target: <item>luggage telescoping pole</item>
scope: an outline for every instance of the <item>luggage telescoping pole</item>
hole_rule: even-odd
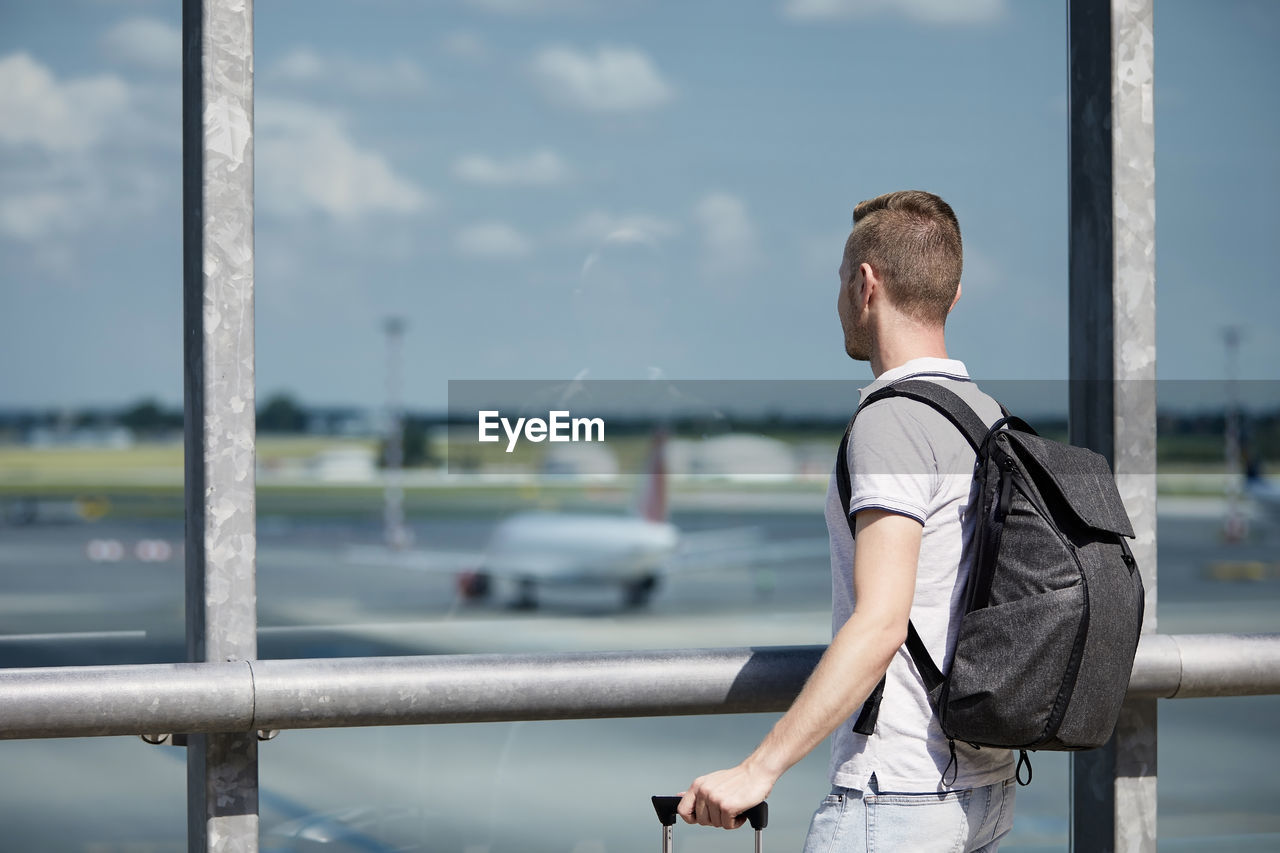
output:
[[[673,829],[677,816],[677,809],[681,796],[652,796],[652,802],[663,829],[663,853],[673,853]],[[762,802],[742,813],[754,830],[754,853],[762,853],[762,830],[768,825],[768,802]]]

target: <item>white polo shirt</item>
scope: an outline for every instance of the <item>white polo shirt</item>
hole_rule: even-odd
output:
[[[969,513],[975,453],[965,437],[951,422],[927,404],[903,398],[891,398],[871,404],[858,415],[849,442],[851,513],[876,507],[913,518],[924,525],[910,618],[934,660],[944,673],[949,669],[958,632],[962,593],[972,559],[971,543],[977,522]],[[975,787],[1005,780],[1015,773],[1012,751],[992,748],[978,749],[956,742],[958,769],[950,787],[940,783],[951,756],[948,743],[929,704],[923,684],[905,647],[900,647],[889,666],[875,733],[865,737],[851,731],[857,712],[833,734],[830,770],[832,784],[865,791],[874,772],[880,791],[921,792]],[[883,386],[909,377],[939,382],[965,400],[988,425],[1001,417],[999,405],[970,381],[964,363],[951,359],[919,358],[884,373],[861,392],[861,399]],[[827,496],[826,513],[832,563],[833,635],[847,621],[855,605],[852,568],[855,545],[841,503],[833,469]]]

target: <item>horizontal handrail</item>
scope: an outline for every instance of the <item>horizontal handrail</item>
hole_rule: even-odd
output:
[[[242,731],[357,726],[766,712],[783,711],[796,696],[823,651],[823,646],[781,646],[777,647],[549,654],[493,654],[313,659],[14,669],[0,670],[0,739]],[[1129,687],[1129,698],[1171,698],[1280,694],[1280,634],[1143,635]]]

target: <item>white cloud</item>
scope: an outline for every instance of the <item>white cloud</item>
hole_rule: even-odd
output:
[[[715,278],[743,273],[754,267],[758,257],[756,229],[750,218],[745,202],[733,195],[722,192],[713,192],[704,196],[695,206],[693,215],[702,232],[702,268],[705,273]]]
[[[108,171],[97,158],[74,155],[64,163],[44,164],[32,173],[17,175],[8,172],[0,173],[0,235],[31,245],[63,240],[92,227],[110,225],[128,227],[158,210],[167,199],[176,203],[181,180],[175,175],[168,177],[148,168],[145,161],[113,163]]]
[[[465,182],[491,186],[550,186],[563,182],[569,175],[569,168],[555,152],[548,149],[541,149],[528,154],[499,159],[480,154],[465,155],[457,159],[453,166],[453,173],[456,178]]]
[[[23,52],[0,57],[0,237],[25,245],[28,259],[60,276],[71,275],[78,250],[77,235],[94,228],[128,227],[154,214],[166,200],[175,199],[180,182],[176,156],[178,133],[168,137],[151,133],[166,116],[174,120],[167,125],[176,128],[176,117],[169,115],[170,103],[148,97],[149,89],[132,87],[117,77],[106,75],[61,80],[47,67]],[[175,171],[168,177],[161,171],[171,166]]]
[[[596,243],[614,240],[641,242],[653,245],[678,233],[679,229],[674,223],[648,214],[636,214],[616,215],[597,210],[586,214],[569,228],[567,235],[573,242]]]
[[[629,112],[655,108],[671,99],[672,90],[646,53],[634,48],[601,46],[592,54],[561,46],[544,48],[535,55],[531,67],[534,78],[550,100],[565,106],[589,112]]]
[[[433,197],[405,176],[397,173],[380,153],[359,146],[350,136],[337,113],[293,101],[260,100],[255,110],[256,131],[256,179],[259,189],[259,201],[264,208],[281,216],[301,216],[317,212],[345,222],[374,214],[415,214],[434,207]]]
[[[128,86],[118,78],[106,75],[58,81],[49,69],[23,52],[0,58],[0,144],[19,145],[29,144],[53,152],[83,151],[95,145],[107,132],[112,123],[126,112],[130,101]]]
[[[77,213],[78,207],[67,193],[44,190],[0,195],[0,234],[25,242],[35,242],[52,233],[73,231],[79,223]]]
[[[531,253],[533,248],[532,241],[517,229],[505,223],[499,222],[485,222],[462,228],[455,235],[455,247],[461,254],[474,257],[509,260],[524,257]]]
[[[305,87],[322,87],[347,93],[373,97],[397,97],[421,94],[429,88],[429,78],[419,64],[410,59],[398,58],[385,61],[368,61],[342,56],[323,55],[308,47],[299,47],[290,51],[269,69],[268,75],[274,79]]]
[[[859,19],[881,15],[898,15],[915,20],[938,25],[984,23],[1002,18],[1007,10],[1007,0],[784,0],[781,13],[786,17],[803,22]]]
[[[101,39],[102,50],[111,58],[149,70],[162,71],[177,71],[181,66],[181,31],[176,27],[153,18],[133,18],[121,22],[110,28]]]
[[[129,85],[112,75],[59,80],[47,67],[23,53],[0,57],[0,236],[29,246],[35,257],[67,254],[68,238],[86,231],[149,221],[165,204],[176,204],[180,188],[179,134],[156,131],[178,127],[176,100],[156,97],[148,85]],[[346,222],[377,214],[415,214],[433,207],[432,195],[393,168],[381,154],[355,142],[338,114],[296,102],[259,99],[256,111],[256,179],[259,210],[283,216],[325,215]]]
[[[80,247],[80,236],[91,230],[101,233],[139,228],[166,205],[178,210],[180,189],[180,165],[176,157],[153,160],[154,152],[143,152],[132,158],[115,156],[115,152],[93,151],[21,158],[22,164],[0,166],[0,236],[24,245],[32,262],[61,276],[71,275]]]

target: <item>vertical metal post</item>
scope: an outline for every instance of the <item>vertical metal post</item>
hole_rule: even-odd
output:
[[[1073,443],[1089,446],[1110,458],[1138,537],[1133,547],[1147,592],[1143,632],[1156,631],[1155,343],[1153,41],[1151,0],[1068,0],[1070,83],[1070,432]],[[1114,738],[1103,748],[1072,757],[1071,850],[1098,853],[1156,850],[1156,700],[1136,700],[1125,703]]]
[[[196,662],[247,660],[256,658],[256,596],[253,169],[253,87],[252,0],[183,0],[184,411],[185,415],[186,606],[188,658]],[[257,739],[254,733],[192,735],[188,740],[188,850],[251,853],[258,849],[258,784]]]

